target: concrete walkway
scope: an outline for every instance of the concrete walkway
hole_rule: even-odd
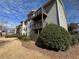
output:
[[[26,48],[22,46],[20,41],[18,40],[15,39],[17,38],[0,38],[0,59],[53,59],[37,51],[31,50]]]

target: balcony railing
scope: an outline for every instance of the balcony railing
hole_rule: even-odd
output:
[[[37,24],[33,26],[33,29],[37,29],[42,28],[42,25],[41,24]]]
[[[40,21],[33,24],[33,29],[37,29],[42,28],[42,22]]]
[[[36,11],[35,12],[31,17],[32,18],[36,17],[37,16],[41,13],[43,12],[43,13],[47,15],[47,13],[45,9],[44,8],[42,12],[42,8],[40,8]]]

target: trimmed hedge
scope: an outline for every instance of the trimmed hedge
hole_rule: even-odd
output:
[[[71,45],[72,41],[72,39],[69,33],[63,28],[57,25],[53,24],[50,24],[46,26],[42,31],[39,37],[36,42],[36,46],[37,44],[38,46],[50,49],[59,50],[63,51],[68,49]]]
[[[24,41],[28,41],[32,39],[26,37],[26,35],[18,35],[18,39]]]
[[[15,34],[11,34],[13,35],[7,35],[4,37],[9,38],[17,37],[17,35]]]

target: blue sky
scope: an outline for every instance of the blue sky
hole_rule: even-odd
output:
[[[66,11],[68,23],[69,21],[70,23],[73,22],[78,23],[79,21],[79,0],[64,0],[65,9]]]
[[[46,0],[0,0],[0,21],[8,21],[11,25],[12,23],[13,28],[14,27],[20,23],[20,21],[24,20],[28,17],[26,16],[28,13],[29,12],[33,9],[35,9],[39,8],[42,4],[46,2]],[[79,2],[78,0],[64,0],[65,8],[67,16],[68,22],[79,22],[78,18],[79,20],[79,8],[78,10],[79,4],[78,6]]]

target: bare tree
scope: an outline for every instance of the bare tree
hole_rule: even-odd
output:
[[[3,31],[7,31],[8,27],[7,24],[8,26],[8,21],[0,21],[0,30]]]

